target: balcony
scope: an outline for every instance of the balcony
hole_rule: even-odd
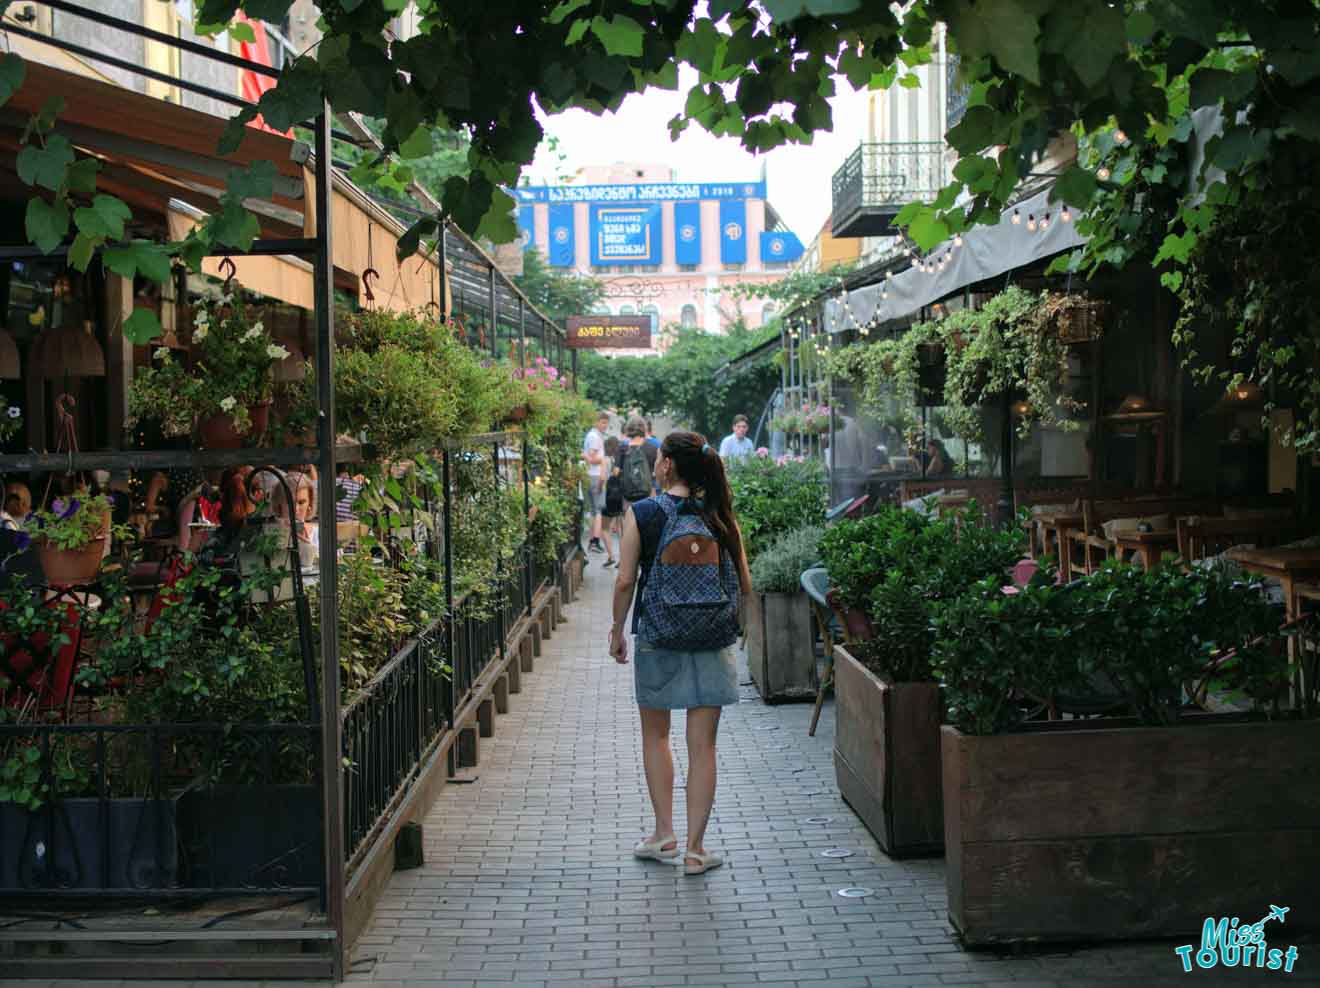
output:
[[[862,143],[846,160],[832,178],[832,235],[837,238],[899,235],[892,222],[903,206],[912,201],[933,199],[944,184],[944,144],[940,141],[911,142]]]
[[[959,57],[949,53],[946,63],[946,117],[945,124],[946,130],[957,125],[966,113],[971,86],[959,79]]]

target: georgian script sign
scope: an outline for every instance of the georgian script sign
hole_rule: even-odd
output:
[[[637,348],[645,349],[651,347],[651,320],[649,315],[633,316],[602,315],[598,316],[576,316],[567,318],[567,347],[580,349]]]

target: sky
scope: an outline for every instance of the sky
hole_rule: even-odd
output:
[[[553,183],[556,173],[570,176],[581,166],[625,161],[663,164],[675,168],[677,182],[719,182],[757,180],[765,167],[769,201],[788,227],[806,244],[815,236],[830,213],[830,181],[833,174],[862,139],[866,129],[867,94],[852,91],[839,79],[840,94],[830,101],[834,108],[834,130],[816,134],[812,145],[788,145],[755,155],[743,149],[736,138],[714,137],[694,123],[675,141],[671,141],[667,122],[682,109],[688,88],[696,79],[695,72],[684,67],[678,91],[653,90],[627,97],[617,113],[598,116],[576,109],[543,119],[547,136],[559,138],[558,153],[567,157],[560,163],[544,142],[531,166],[523,175],[533,184]]]

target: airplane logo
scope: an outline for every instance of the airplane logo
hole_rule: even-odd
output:
[[[1270,904],[1270,914],[1266,920],[1273,920],[1277,919],[1280,923],[1286,923],[1285,914],[1289,911],[1290,907],[1280,907]]]

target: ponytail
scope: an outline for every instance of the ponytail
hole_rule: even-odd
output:
[[[668,435],[662,444],[662,453],[671,461],[678,476],[696,493],[700,493],[700,512],[709,528],[741,569],[743,563],[744,551],[732,504],[732,496],[722,459],[700,434],[689,432],[675,432]]]

